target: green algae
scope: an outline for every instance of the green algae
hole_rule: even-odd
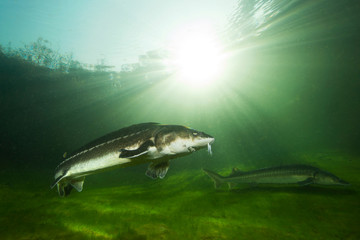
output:
[[[146,180],[132,185],[120,185],[116,187],[107,187],[105,183],[100,187],[95,187],[86,184],[83,193],[74,192],[66,198],[60,198],[54,190],[50,191],[47,185],[38,183],[37,188],[22,187],[18,185],[14,188],[7,185],[0,185],[0,203],[1,209],[0,222],[2,239],[173,239],[359,239],[360,233],[357,223],[360,213],[359,180],[355,157],[332,153],[325,155],[329,158],[328,162],[322,161],[323,167],[350,182],[351,187],[295,186],[241,186],[230,191],[226,188],[215,190],[211,181],[200,169],[179,171],[169,174],[165,179],[157,181]],[[318,153],[299,154],[305,157],[303,162],[316,162],[319,157]],[[350,159],[347,165],[344,159]]]

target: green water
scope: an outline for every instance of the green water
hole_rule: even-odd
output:
[[[58,69],[25,61],[18,56],[12,56],[4,46],[0,50],[0,239],[237,239],[360,239],[359,221],[360,217],[360,152],[359,140],[360,100],[359,31],[358,20],[359,4],[355,1],[295,1],[291,2],[263,1],[238,1],[229,17],[229,23],[221,38],[226,39],[224,67],[221,74],[210,84],[195,85],[178,79],[177,73],[168,73],[162,68],[151,66],[139,67],[131,71],[102,71],[100,66],[95,70],[78,68]],[[165,179],[153,180],[145,176],[147,164],[87,176],[81,193],[74,191],[66,198],[60,198],[55,189],[50,189],[54,176],[54,169],[62,160],[65,152],[69,153],[96,138],[123,127],[142,122],[185,125],[215,136],[211,157],[205,149],[172,161]],[[285,164],[308,164],[330,172],[351,184],[350,186],[242,185],[229,191],[226,186],[215,190],[211,179],[200,169],[205,168],[226,175],[234,166],[244,171]],[[259,6],[266,12],[264,19],[251,20]]]

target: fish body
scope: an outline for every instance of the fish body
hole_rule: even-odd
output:
[[[229,176],[225,177],[218,174],[209,170],[202,169],[214,182],[215,188],[219,187],[224,183],[228,183],[230,189],[237,184],[247,183],[252,184],[293,184],[306,185],[310,184],[331,185],[348,185],[349,183],[339,178],[333,174],[312,166],[306,165],[284,165],[286,166],[281,166],[259,169],[251,171],[243,172],[235,168]]]
[[[189,154],[199,149],[207,147],[210,151],[210,146],[214,141],[213,137],[205,133],[193,129],[178,125],[163,125],[156,123],[143,123],[130,126],[111,133],[97,139],[87,144],[68,156],[68,158],[58,165],[55,170],[55,181],[52,186],[57,185],[58,191],[60,196],[67,196],[73,188],[80,192],[83,188],[84,177],[88,175],[121,167],[125,167],[150,162],[146,175],[152,178],[164,178],[169,167],[169,160]]]

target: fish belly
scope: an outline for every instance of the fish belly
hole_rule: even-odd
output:
[[[75,164],[70,168],[67,174],[70,176],[75,177],[80,177],[99,172],[118,167],[120,167],[125,164],[131,162],[131,160],[127,158],[119,158],[119,154],[118,152],[114,152],[112,153],[108,153],[108,154],[82,161]]]
[[[266,177],[255,179],[254,179],[256,183],[267,183],[272,184],[270,183],[277,184],[288,184],[297,183],[305,180],[309,177],[303,176],[268,176],[270,177]]]

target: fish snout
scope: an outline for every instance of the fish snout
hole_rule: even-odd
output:
[[[210,135],[203,132],[200,133],[200,134],[203,138],[207,138],[214,139],[214,137]]]
[[[197,137],[204,141],[205,142],[207,143],[205,144],[212,144],[215,140],[216,139],[212,136],[203,132],[199,132]]]
[[[350,185],[350,183],[341,179],[338,179],[338,183],[345,186]]]

